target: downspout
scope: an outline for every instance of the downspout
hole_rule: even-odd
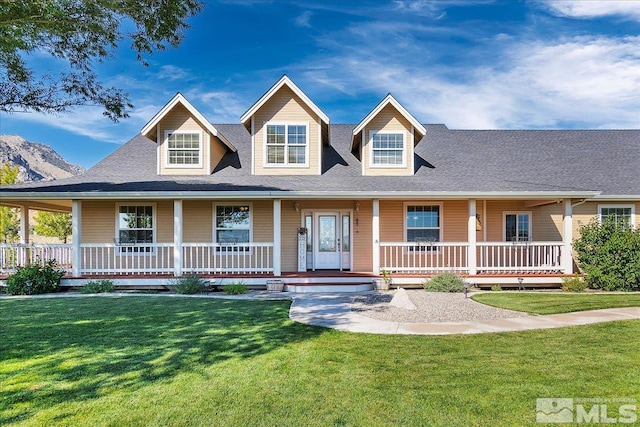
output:
[[[586,198],[576,203],[571,205],[573,210],[574,206],[575,207],[585,203],[587,200]]]

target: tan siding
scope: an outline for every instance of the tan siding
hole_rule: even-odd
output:
[[[320,159],[318,155],[320,148],[320,130],[318,122],[318,116],[298,97],[286,85],[270,98],[254,115],[255,131],[253,154],[256,175],[319,175],[321,170]],[[309,167],[264,167],[265,122],[301,122],[308,123],[309,131],[308,151],[309,159]]]
[[[562,233],[563,227],[562,223],[563,217],[563,212],[564,208],[562,203],[554,203],[546,205],[535,207],[531,209],[532,213],[532,228],[533,240],[538,241],[562,241]]]
[[[412,169],[414,150],[414,138],[411,125],[392,105],[388,105],[383,108],[381,112],[366,125],[362,138],[364,142],[361,156],[364,166],[364,174],[374,176],[388,176],[413,175],[413,167]],[[382,131],[402,131],[405,133],[406,153],[406,168],[391,167],[387,168],[370,167],[370,131]]]
[[[525,212],[534,210],[529,208],[525,208],[522,201],[500,200],[487,200],[487,218],[482,227],[487,227],[487,242],[499,242],[504,241],[503,230],[504,225],[503,220],[504,212],[520,211]],[[532,238],[536,240],[536,230],[532,230]]]
[[[604,202],[592,201],[577,206],[573,208],[573,232],[574,238],[578,238],[580,235],[579,227],[587,224],[592,220],[598,218],[598,205],[635,205],[635,223],[636,227],[640,227],[640,202]]]
[[[160,164],[160,173],[163,175],[207,175],[211,173],[211,157],[210,152],[211,146],[215,143],[210,142],[210,135],[206,129],[197,121],[192,117],[186,108],[178,104],[158,123],[160,142],[160,154],[159,158]],[[202,141],[203,151],[202,168],[165,168],[165,161],[166,149],[165,132],[166,130],[178,131],[176,130],[191,131],[202,131]],[[221,144],[217,140],[215,144]]]
[[[210,171],[214,171],[221,159],[223,158],[227,151],[227,147],[216,137],[211,136],[210,139],[211,142],[210,147]]]
[[[189,200],[183,202],[183,241],[186,243],[212,243],[213,235],[212,229],[213,225],[213,209],[211,200]]]

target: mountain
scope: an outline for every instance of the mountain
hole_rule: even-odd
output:
[[[83,173],[85,169],[79,166],[73,165],[65,160],[49,146],[39,143],[30,142],[17,135],[0,135],[0,164],[6,162],[17,165],[19,169],[18,181],[23,182],[38,181],[59,179],[76,175]]]

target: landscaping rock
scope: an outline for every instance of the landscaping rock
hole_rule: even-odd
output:
[[[396,291],[394,296],[389,304],[395,307],[407,310],[416,310],[417,307],[411,300],[405,289],[399,287]]]

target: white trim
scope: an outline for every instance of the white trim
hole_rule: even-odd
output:
[[[322,175],[322,151],[323,147],[322,134],[322,122],[319,117],[317,122],[318,126],[318,151],[317,156],[318,154],[318,160],[316,165],[318,170],[318,175]]]
[[[174,276],[178,277],[182,276],[183,266],[183,252],[182,248],[183,238],[183,204],[181,199],[176,199],[174,202],[174,213],[173,217],[174,221],[174,246],[173,250],[174,270]]]
[[[487,219],[487,201],[486,199],[482,201],[483,205],[483,211],[481,220],[483,236],[483,242],[487,242],[487,224],[488,226]]]
[[[525,214],[529,216],[528,227],[528,241],[533,241],[532,229],[532,225],[533,219],[532,211],[503,211],[502,214],[503,221],[502,222],[502,241],[507,243],[506,236],[506,215],[516,215],[516,221],[517,219],[517,215]],[[517,231],[517,222],[516,224],[516,233]]]
[[[631,226],[635,227],[637,223],[636,218],[635,208],[635,204],[598,204],[597,209],[597,214],[599,223],[602,223],[602,212],[601,212],[603,208],[623,208],[630,209],[631,213]]]
[[[235,153],[237,151],[236,147],[227,140],[192,104],[188,102],[182,94],[178,92],[140,131],[141,135],[145,135],[151,131],[177,104],[180,104],[186,108],[200,123],[207,130],[214,136],[218,138],[222,142],[231,150]]]
[[[468,199],[468,219],[467,230],[469,247],[467,254],[467,266],[470,275],[477,275],[477,238],[476,223],[477,203],[475,199]]]
[[[435,201],[433,202],[421,200],[422,201],[405,201],[403,204],[403,242],[407,242],[407,210],[408,206],[439,206],[439,238],[438,242],[444,243],[443,239],[444,221],[444,209],[443,207],[444,203],[440,201]]]
[[[571,199],[563,199],[563,218],[562,222],[563,232],[562,236],[563,242],[563,246],[561,254],[561,264],[564,274],[573,274],[572,244],[573,240],[573,208]]]
[[[19,214],[19,242],[22,244],[28,244],[29,242],[30,227],[29,222],[29,207],[25,205],[20,207]]]
[[[82,239],[82,200],[72,200],[72,277],[81,277],[82,267],[82,253],[81,249]]]
[[[374,274],[380,274],[380,212],[379,199],[372,199],[372,242],[373,246],[372,263],[372,270]]]
[[[597,192],[514,192],[505,191],[495,192],[475,192],[422,191],[355,191],[351,190],[339,191],[290,191],[284,190],[262,191],[122,191],[42,192],[22,192],[18,193],[0,190],[0,200],[11,200],[38,199],[42,200],[83,198],[101,200],[139,198],[170,199],[180,198],[185,199],[208,199],[213,198],[236,199],[271,199],[275,197],[285,199],[315,199],[319,198],[348,199],[384,198],[395,199],[401,198],[431,200],[478,198],[517,200],[524,200],[537,197],[542,198],[553,197],[558,198],[591,198],[598,194]],[[62,181],[57,181],[58,185],[63,185]]]
[[[162,145],[164,145],[164,152],[165,156],[164,161],[164,167],[168,169],[203,169],[204,145],[204,138],[202,130],[165,130]],[[168,137],[173,134],[199,134],[199,146],[198,150],[199,160],[197,164],[173,164],[169,163],[169,144]],[[192,149],[187,149],[187,151],[196,151]],[[181,149],[173,149],[177,151]]]
[[[243,114],[240,119],[241,123],[244,124],[279,90],[286,85],[290,89],[315,113],[327,124],[330,122],[328,117],[316,104],[312,102],[304,92],[296,85],[293,82],[287,75],[283,75],[266,93]]]
[[[160,140],[161,142],[160,133],[160,127],[156,127],[156,141],[158,142],[156,145],[156,154],[157,160],[156,158],[157,170],[157,175],[161,175],[161,145]]]
[[[120,229],[119,226],[119,208],[122,206],[151,206],[152,210],[152,244],[155,244],[157,241],[157,204],[154,202],[148,202],[144,201],[138,202],[135,199],[130,201],[115,203],[115,241],[119,242],[119,233]],[[149,255],[152,253],[146,252],[131,252],[126,255]]]
[[[370,169],[406,169],[407,165],[407,135],[405,130],[369,130],[369,136],[368,143],[369,147],[368,151],[369,157],[368,161]],[[403,139],[402,158],[402,164],[374,164],[374,157],[373,153],[374,149],[373,144],[373,137],[378,134],[401,134]],[[380,150],[394,150],[392,149],[377,149]]]
[[[605,195],[597,194],[593,199],[597,201],[603,200],[601,201],[622,202],[632,202],[636,201],[636,202],[640,201],[640,195]]]
[[[354,129],[352,133],[353,136],[350,150],[353,150],[353,139],[358,133],[364,129],[366,125],[386,107],[386,105],[390,104],[416,129],[423,135],[426,135],[426,130],[422,124],[410,113],[389,93]]]
[[[366,164],[367,158],[366,160],[365,154],[366,150],[364,148],[364,140],[363,140],[366,134],[366,129],[363,125],[363,129],[362,131],[360,147],[359,146],[360,154],[360,160],[362,173],[362,177],[366,175]]]
[[[251,119],[251,154],[252,152],[251,159],[251,175],[255,175],[255,157],[254,153],[256,152],[255,139],[255,123],[254,116],[252,116]]]
[[[262,128],[263,138],[263,168],[309,168],[310,160],[310,122],[306,122],[302,121],[298,122],[294,121],[270,121],[264,123]],[[284,157],[285,163],[269,163],[267,153],[267,126],[285,126],[285,142],[282,146],[285,150]],[[305,164],[300,164],[296,163],[292,164],[289,163],[288,150],[291,147],[300,147],[303,145],[289,145],[288,138],[289,126],[305,126],[306,131],[305,134],[306,142],[304,146],[305,148]]]
[[[273,202],[273,272],[274,276],[281,276],[281,253],[282,249],[281,238],[281,226],[282,222],[281,217],[281,199],[274,199]],[[251,213],[252,207],[250,207],[250,222],[252,221],[252,217]],[[251,232],[250,235],[252,239]]]
[[[217,201],[213,202],[212,223],[212,242],[217,244],[217,232],[216,234],[217,226],[216,222],[217,210],[217,206],[227,207],[231,206],[235,207],[242,206],[249,206],[249,243],[253,243],[253,203],[251,202],[238,203],[230,202],[221,202]]]

